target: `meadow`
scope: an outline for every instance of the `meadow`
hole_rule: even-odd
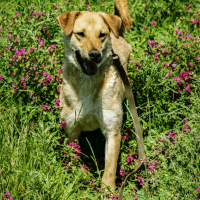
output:
[[[104,139],[100,131],[82,133],[79,143],[68,143],[68,139],[64,133],[63,128],[68,123],[61,121],[59,114],[59,92],[62,81],[62,68],[64,61],[63,33],[56,19],[58,15],[68,11],[78,10],[101,11],[108,13],[113,13],[114,7],[113,1],[81,0],[62,1],[58,0],[34,0],[30,1],[18,0],[1,0],[0,5],[0,200],[37,199],[41,200],[52,199],[99,199],[103,196],[112,199],[117,199],[120,187],[127,174],[133,170],[137,161],[137,143],[127,101],[123,103],[124,113],[122,133],[122,141],[116,177],[116,192],[101,188],[101,179],[104,168]],[[124,199],[151,200],[193,200],[200,199],[200,92],[200,0],[194,0],[129,0],[129,6],[132,24],[130,32],[125,32],[125,38],[132,45],[131,60],[128,66],[128,75],[131,81],[131,86],[134,94],[145,144],[145,157],[143,166],[133,175],[129,178],[124,191]]]

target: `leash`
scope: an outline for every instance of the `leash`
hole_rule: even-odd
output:
[[[138,163],[136,166],[135,170],[128,174],[125,179],[121,186],[118,198],[118,200],[123,200],[123,192],[128,178],[141,167],[142,163],[142,161],[144,158],[144,146],[142,133],[141,129],[137,112],[133,94],[130,86],[128,78],[124,69],[120,61],[120,59],[118,55],[114,53],[113,48],[112,51],[111,49],[112,53],[113,62],[118,69],[119,72],[121,76],[122,80],[124,84],[126,94],[129,104],[130,110],[132,117],[134,125],[137,138],[138,150]]]

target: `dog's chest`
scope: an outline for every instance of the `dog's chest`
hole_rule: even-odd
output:
[[[65,97],[69,103],[72,111],[72,114],[68,116],[70,117],[74,116],[75,111],[78,118],[78,120],[81,124],[84,131],[91,131],[99,128],[101,122],[102,124],[105,117],[106,109],[111,109],[111,102],[114,96],[117,92],[117,80],[113,76],[111,80],[105,79],[105,77],[101,78],[97,77],[97,78],[80,79],[73,82],[68,81],[64,81],[65,83],[63,86]]]

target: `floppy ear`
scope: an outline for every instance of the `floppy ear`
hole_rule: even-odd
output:
[[[75,20],[79,14],[81,12],[77,11],[70,11],[72,12],[68,12],[64,14],[58,16],[57,19],[62,29],[66,35],[70,35],[72,32],[74,25]]]
[[[121,18],[115,15],[103,13],[102,11],[101,15],[102,14],[104,20],[108,26],[109,26],[116,38],[119,38],[119,34],[121,26]]]

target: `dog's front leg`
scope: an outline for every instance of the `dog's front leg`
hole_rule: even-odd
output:
[[[103,185],[108,186],[110,186],[113,190],[115,186],[115,176],[116,174],[117,162],[119,154],[121,138],[121,136],[120,132],[118,133],[116,133],[107,135],[106,139],[105,156],[105,169],[104,174],[102,180]]]

